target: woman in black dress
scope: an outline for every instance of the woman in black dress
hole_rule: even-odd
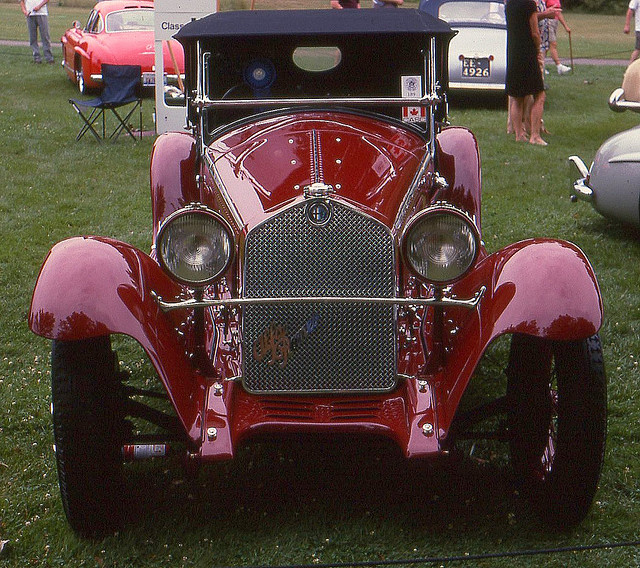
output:
[[[528,141],[533,144],[546,145],[545,141],[541,138],[540,131],[545,98],[544,83],[538,59],[541,39],[538,28],[538,19],[542,13],[538,12],[535,0],[507,0],[506,6],[507,36],[507,58],[506,91],[510,98],[510,112],[512,124],[518,141],[526,141],[526,134],[523,123],[523,118],[526,100],[529,95],[533,95],[533,103],[531,107],[531,134]],[[543,17],[549,17],[546,13]]]

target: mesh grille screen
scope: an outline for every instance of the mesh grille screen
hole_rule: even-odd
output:
[[[245,307],[243,328],[245,388],[251,392],[292,392],[387,391],[394,387],[396,381],[394,307],[345,302],[338,304],[289,304]],[[309,222],[307,207],[318,202],[313,200],[291,208],[253,230],[247,237],[245,261],[245,297],[328,296],[361,297],[393,297],[395,288],[393,242],[388,230],[382,224],[347,207],[331,202],[331,216],[325,225],[318,227]]]

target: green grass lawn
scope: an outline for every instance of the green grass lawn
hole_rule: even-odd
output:
[[[177,461],[147,464],[132,469],[132,493],[137,503],[131,523],[119,534],[97,541],[77,539],[66,523],[58,494],[49,411],[49,343],[29,333],[26,320],[31,292],[43,258],[53,243],[72,235],[97,234],[119,238],[148,251],[151,236],[148,167],[153,138],[100,146],[89,138],[74,142],[80,123],[67,101],[77,93],[58,66],[32,66],[28,48],[0,46],[0,171],[0,283],[3,294],[0,327],[0,540],[10,541],[0,566],[194,567],[297,564],[396,559],[558,547],[639,539],[640,531],[640,232],[602,218],[584,203],[569,203],[567,156],[577,153],[589,163],[601,142],[613,133],[640,123],[638,114],[610,112],[606,103],[609,93],[620,84],[623,68],[578,66],[571,76],[550,75],[545,121],[550,132],[548,148],[519,144],[505,134],[506,112],[499,106],[466,107],[453,103],[450,122],[471,127],[478,137],[483,167],[483,238],[490,252],[522,238],[541,236],[573,240],[588,254],[598,276],[606,309],[602,337],[609,384],[609,436],[602,481],[592,512],[581,526],[567,533],[547,532],[513,490],[500,447],[486,460],[470,459],[453,468],[436,465],[411,468],[383,447],[336,448],[327,444],[274,447],[266,443],[247,449],[232,463],[205,468],[195,480],[187,479]],[[631,567],[640,565],[640,548],[628,548],[525,558],[477,561],[465,565],[477,567]],[[134,374],[144,374],[149,368],[126,342],[121,358]],[[150,129],[153,102],[145,99],[145,124]],[[0,38],[3,34],[5,5],[0,4]]]
[[[571,40],[574,58],[609,59],[628,59],[634,46],[634,34],[626,35],[622,32],[625,21],[625,16],[581,14],[569,12],[564,14],[566,20],[571,30]],[[569,58],[570,54],[569,37],[560,24],[558,32],[558,45],[559,53],[562,58]]]

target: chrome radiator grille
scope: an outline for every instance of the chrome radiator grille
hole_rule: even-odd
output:
[[[388,391],[396,385],[394,306],[344,301],[339,303],[289,303],[245,306],[243,322],[244,386],[248,391],[256,393],[335,392],[352,391],[365,392]],[[393,297],[395,289],[394,251],[392,238],[385,225],[350,208],[332,201],[311,200],[287,210],[254,229],[246,238],[244,296],[254,298],[277,297]],[[318,203],[329,205],[330,217],[320,226],[313,206]]]

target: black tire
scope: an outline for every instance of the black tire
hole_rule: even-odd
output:
[[[54,341],[52,347],[52,410],[58,474],[63,507],[70,525],[80,536],[99,536],[116,530],[120,525],[123,499],[121,450],[126,428],[116,356],[112,351],[109,336],[77,341]]]
[[[600,341],[597,335],[584,340],[567,342],[551,341],[523,335],[513,335],[508,369],[507,399],[509,404],[509,438],[511,461],[517,481],[541,519],[552,527],[570,528],[581,522],[587,514],[594,498],[603,463],[606,434],[606,381]]]

